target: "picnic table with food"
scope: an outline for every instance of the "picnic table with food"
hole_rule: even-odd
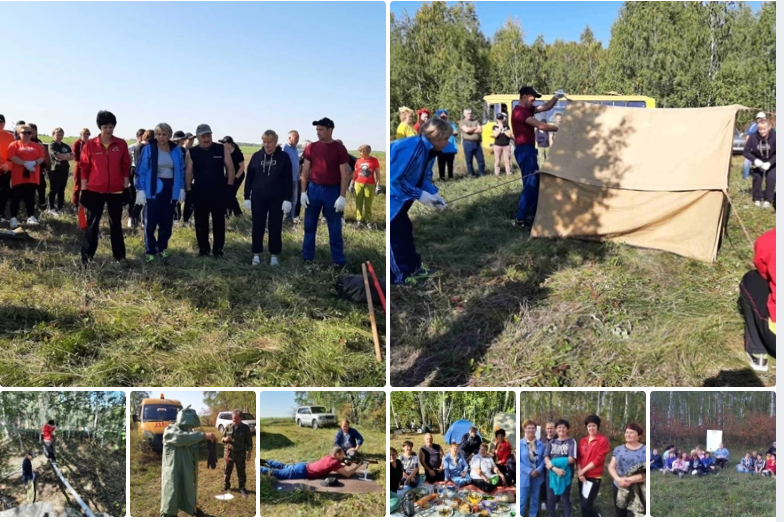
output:
[[[395,516],[440,517],[515,517],[516,499],[514,487],[499,488],[492,494],[487,494],[470,485],[462,487],[442,483],[433,485],[427,484],[420,487],[410,489],[403,495],[398,509],[391,514]]]

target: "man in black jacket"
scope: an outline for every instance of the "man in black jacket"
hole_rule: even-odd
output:
[[[271,255],[270,266],[279,265],[278,257],[282,250],[282,230],[283,216],[291,211],[291,177],[292,167],[290,157],[278,145],[278,136],[273,130],[266,130],[262,136],[263,146],[261,150],[253,154],[249,163],[244,188],[244,207],[252,212],[253,227],[252,232],[252,248],[253,254],[252,265],[259,265],[263,247],[264,233],[268,223],[269,229],[268,247]]]
[[[760,112],[757,116],[757,131],[748,137],[743,153],[744,157],[752,163],[751,171],[753,179],[752,189],[754,205],[758,207],[768,208],[775,203],[776,175],[776,134],[771,127],[764,112]],[[764,197],[762,188],[763,178],[765,182]]]

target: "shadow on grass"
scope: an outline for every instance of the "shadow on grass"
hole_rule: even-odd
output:
[[[604,244],[587,245],[574,254],[565,240],[530,240],[528,230],[515,234],[508,229],[519,199],[515,194],[492,195],[485,192],[481,197],[466,199],[441,213],[428,213],[415,218],[415,237],[421,247],[431,251],[434,266],[443,271],[427,285],[434,285],[437,298],[448,299],[456,313],[437,328],[430,323],[432,303],[423,299],[419,288],[398,288],[392,302],[403,303],[392,308],[391,381],[392,386],[462,386],[470,384],[475,363],[484,360],[488,351],[509,326],[509,321],[518,322],[547,299],[549,292],[544,283],[558,271],[602,261],[610,248]],[[634,130],[625,121],[607,133],[596,118],[580,131],[585,138],[582,148],[603,174],[603,187],[595,187],[593,206],[587,211],[581,207],[574,194],[564,194],[557,215],[552,216],[552,221],[568,230],[575,222],[588,237],[598,231],[612,189],[618,186],[625,173],[621,159],[628,137]],[[396,326],[407,321],[416,322],[414,338],[408,340],[416,349],[396,353],[395,348],[403,334]],[[543,380],[559,382],[567,367],[558,365],[541,369]],[[586,105],[578,109],[588,114],[601,112],[602,108]],[[522,349],[536,349],[524,338],[518,342]],[[470,288],[471,294],[464,300],[458,294]],[[566,150],[554,149],[556,155],[566,155]]]
[[[763,387],[765,386],[759,378],[754,370],[750,368],[739,370],[720,370],[718,374],[703,381],[703,386],[708,387]]]
[[[284,448],[295,446],[295,443],[284,434],[270,432],[266,432],[259,438],[260,450],[262,452],[269,450]]]

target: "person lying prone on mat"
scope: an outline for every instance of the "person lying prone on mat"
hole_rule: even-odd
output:
[[[364,463],[360,462],[352,465],[344,466],[343,461],[346,457],[345,451],[339,447],[333,447],[329,454],[315,462],[311,463],[302,462],[289,465],[271,460],[266,461],[266,465],[259,468],[262,475],[270,475],[279,480],[302,479],[317,479],[325,477],[331,473],[336,472],[346,478],[351,478]]]
[[[342,421],[341,426],[335,436],[334,442],[334,446],[343,448],[347,456],[351,457],[357,455],[364,441],[364,440],[360,433],[354,428],[350,427],[349,421],[347,419]]]

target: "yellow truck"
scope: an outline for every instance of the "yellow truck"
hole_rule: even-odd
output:
[[[163,448],[162,439],[163,433],[166,427],[175,421],[179,411],[184,408],[179,400],[166,399],[162,393],[159,398],[149,398],[143,399],[138,413],[133,413],[133,422],[138,425],[139,434],[147,441],[155,452],[161,453]]]

